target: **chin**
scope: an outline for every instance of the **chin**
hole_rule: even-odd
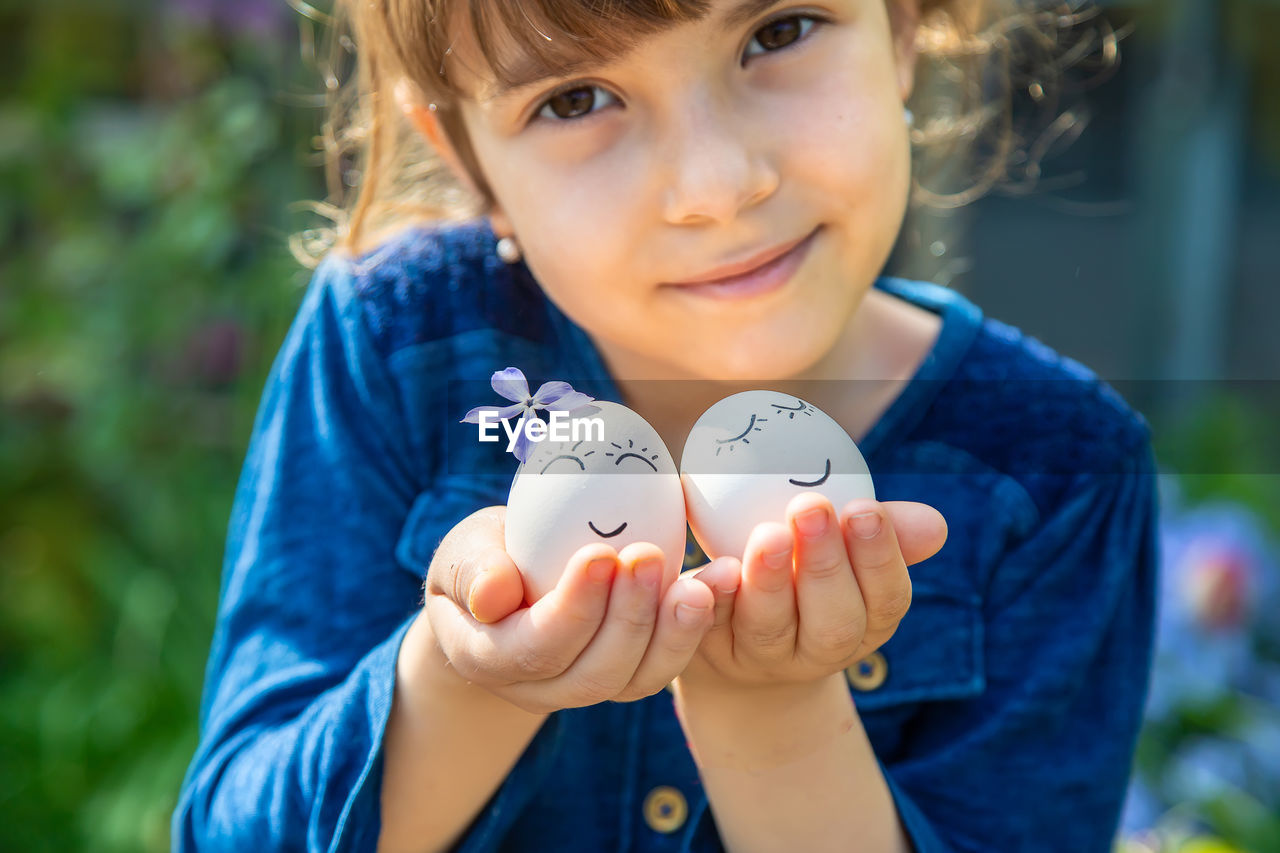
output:
[[[814,338],[803,339],[803,345],[782,347],[759,347],[748,345],[739,352],[729,349],[722,350],[707,360],[697,372],[705,378],[727,382],[754,381],[764,382],[784,380],[807,372],[820,361],[829,348],[816,347]]]

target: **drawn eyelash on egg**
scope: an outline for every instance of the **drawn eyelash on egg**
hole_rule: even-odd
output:
[[[568,459],[578,464],[580,470],[585,470],[585,458],[595,453],[594,449],[581,454],[577,453],[579,447],[586,442],[585,438],[577,441],[568,448],[567,452],[552,456],[548,460],[539,470],[539,474],[545,473],[554,463],[562,459]],[[542,452],[542,457],[554,452],[554,446]]]
[[[570,454],[560,454],[549,460],[540,470],[538,474],[543,474],[554,463],[562,459],[568,459],[578,464],[581,470],[585,470],[585,465],[582,459]]]
[[[762,431],[760,424],[767,422],[768,418],[762,418],[752,413],[751,419],[746,428],[738,435],[728,439],[717,439],[716,457],[725,446],[732,452],[738,442],[749,445],[750,441],[747,437],[749,433]]]
[[[802,414],[812,417],[815,411],[813,406],[801,400],[797,399],[798,406],[794,407],[777,404],[771,404],[774,408],[780,412],[788,412],[788,419],[794,419],[796,414]]]
[[[609,457],[615,457],[615,466],[620,465],[623,460],[629,457],[636,458],[648,465],[656,472],[657,468],[653,460],[659,459],[659,454],[654,453],[651,457],[647,458],[640,454],[649,453],[649,448],[641,446],[638,453],[631,449],[635,447],[635,441],[628,438],[628,447],[624,448],[620,445],[614,442],[609,442],[612,446],[623,452],[618,454],[612,452],[606,451],[605,455]]]

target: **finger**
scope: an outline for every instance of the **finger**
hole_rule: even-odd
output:
[[[568,669],[588,645],[599,630],[607,614],[612,591],[620,573],[619,554],[605,543],[593,543],[578,549],[554,588],[525,611],[517,613],[514,639],[517,651],[510,664],[512,674],[520,681],[543,679],[558,676]]]
[[[796,537],[795,583],[798,617],[796,654],[818,664],[827,665],[843,661],[856,650],[865,630],[866,621],[862,598],[851,564],[839,521],[829,500],[820,494],[806,493],[794,497],[788,505],[787,516]]]
[[[505,551],[505,507],[495,506],[480,510],[469,516],[452,529],[434,556],[426,578],[425,590],[428,595],[444,595],[468,611],[478,620],[484,622],[498,621],[516,610],[523,601],[523,583],[517,568]]]
[[[789,659],[794,653],[796,615],[793,576],[793,538],[790,528],[772,521],[756,525],[748,540],[742,570],[742,583],[737,593],[732,620],[735,656],[742,656],[756,663],[774,663]]]
[[[686,573],[672,584],[661,604],[652,638],[629,683],[614,699],[618,701],[632,701],[655,693],[662,689],[686,668],[711,624],[715,601],[715,595],[705,582]]]
[[[880,504],[888,511],[906,564],[912,566],[936,554],[943,546],[948,536],[948,527],[944,517],[934,508],[923,503],[906,501],[887,501]]]
[[[471,579],[466,601],[468,610],[477,621],[488,623],[499,621],[517,610],[524,603],[524,590],[523,579],[516,565],[504,549],[488,549],[475,560],[478,570]]]
[[[586,647],[603,622],[617,564],[617,554],[605,543],[593,543],[576,551],[555,588],[536,603],[495,624],[479,624],[446,596],[429,596],[429,615],[433,626],[444,625],[439,637],[443,648],[459,671],[473,680],[488,684],[505,684],[553,678],[563,673]]]
[[[841,513],[846,542],[866,610],[866,634],[869,641],[880,643],[892,635],[911,603],[911,580],[897,540],[894,525],[887,522],[887,511],[874,500],[851,501]]]
[[[722,555],[699,569],[685,573],[685,576],[696,578],[712,590],[714,597],[714,615],[711,630],[729,629],[736,595],[741,583],[742,564],[737,558]]]
[[[648,646],[656,623],[665,563],[665,559],[660,549],[650,543],[634,543],[625,547],[618,557],[620,567],[614,580],[606,613],[599,629],[581,653],[557,680],[561,689],[558,703],[563,707],[575,707],[614,698],[629,683]],[[537,685],[544,691],[547,685]]]

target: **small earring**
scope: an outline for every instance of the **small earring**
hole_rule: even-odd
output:
[[[904,118],[906,123],[908,127],[912,127],[914,124],[914,116],[913,112],[909,109],[904,107]]]
[[[499,239],[496,247],[497,253],[502,260],[509,264],[514,264],[520,261],[521,257],[521,251],[519,246],[514,237],[506,236]]]

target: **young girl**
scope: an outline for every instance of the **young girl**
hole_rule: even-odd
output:
[[[1147,683],[1154,585],[1154,467],[1146,422],[1092,374],[940,287],[881,275],[902,224],[912,180],[911,140],[928,141],[907,113],[920,50],[948,50],[947,33],[1009,33],[1011,9],[942,0],[633,0],[363,0],[349,4],[369,131],[358,177],[339,156],[334,169],[361,190],[336,248],[318,269],[266,387],[233,511],[197,750],[174,819],[174,849],[245,850],[1108,850],[1118,818]],[[552,593],[525,607],[519,573],[503,549],[503,505],[515,462],[458,420],[469,407],[490,402],[488,376],[508,366],[631,406],[657,428],[677,459],[692,421],[715,400],[746,387],[791,391],[831,414],[860,445],[881,498],[837,507],[815,494],[794,498],[784,519],[756,526],[742,559],[726,556],[664,584],[656,546],[584,546]],[[451,177],[459,192],[424,223],[406,198]],[[412,169],[408,197],[399,190],[417,139],[428,142],[449,170]],[[959,81],[986,98],[989,78]]]

